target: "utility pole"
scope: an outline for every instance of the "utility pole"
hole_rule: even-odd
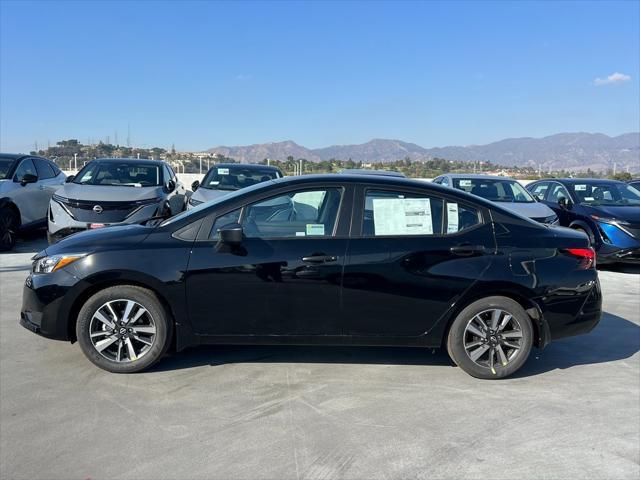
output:
[[[197,156],[199,157],[199,173],[202,174],[202,157],[201,155]]]
[[[77,153],[74,153],[74,168],[77,172]]]
[[[300,173],[301,176],[303,173],[303,159],[299,159],[300,169],[299,167]]]
[[[127,147],[130,147],[130,124],[128,124],[127,129],[127,137],[126,141],[127,143]]]
[[[617,168],[617,163],[615,162],[614,161],[613,168],[613,174],[615,177]]]
[[[118,145],[118,134],[117,130],[113,133],[115,133],[115,145]]]

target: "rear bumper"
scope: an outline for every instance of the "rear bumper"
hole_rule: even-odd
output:
[[[548,297],[542,311],[547,338],[542,342],[542,346],[554,340],[588,333],[596,327],[602,317],[602,295],[599,280],[595,279],[580,286],[581,291],[569,296],[564,291]]]

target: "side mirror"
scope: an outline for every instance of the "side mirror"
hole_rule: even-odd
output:
[[[219,229],[219,233],[220,243],[231,246],[238,246],[241,244],[243,237],[243,230],[241,225],[237,223],[233,223],[224,226]]]
[[[572,204],[571,203],[567,198],[563,197],[562,197],[558,199],[558,203],[560,207],[561,208],[566,210],[570,209]]]
[[[165,188],[168,194],[172,192],[176,189],[176,185],[175,181],[171,179],[166,183]]]
[[[200,185],[200,182],[197,180],[196,180],[191,184],[191,188],[194,193],[199,187]]]
[[[75,180],[75,175],[70,175],[66,177],[65,182],[65,183],[69,183],[73,182],[74,178]]]
[[[21,185],[24,186],[27,184],[32,183],[36,183],[38,179],[36,175],[28,173],[24,175],[20,181]]]

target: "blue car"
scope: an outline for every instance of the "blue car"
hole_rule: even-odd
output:
[[[619,262],[628,263],[640,263],[640,191],[624,182],[604,179],[579,179],[552,179],[533,182],[526,187],[533,196],[550,207],[558,216],[560,225],[580,230],[587,234],[597,253],[599,263]]]

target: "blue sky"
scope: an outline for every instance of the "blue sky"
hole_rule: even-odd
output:
[[[640,2],[493,2],[406,3],[360,2],[254,2],[14,2],[0,2],[0,148],[4,151],[25,151],[65,138],[114,140],[115,132],[124,145],[128,123],[134,145],[197,150],[219,145],[239,145],[291,139],[310,148],[367,141],[373,138],[397,138],[427,147],[486,143],[508,137],[541,136],[568,131],[602,132],[611,135],[640,130]]]

